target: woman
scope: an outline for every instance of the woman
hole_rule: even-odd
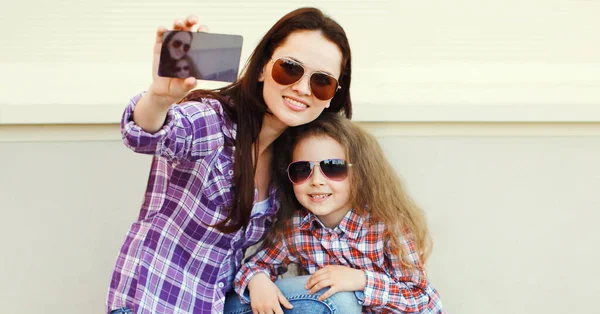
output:
[[[222,313],[226,293],[232,290],[233,277],[240,264],[246,248],[260,241],[271,224],[278,207],[275,187],[271,184],[273,144],[276,140],[283,141],[289,128],[313,121],[324,111],[342,114],[351,118],[350,82],[351,74],[351,52],[345,32],[337,23],[315,8],[302,8],[286,14],[267,32],[253,52],[242,75],[236,82],[217,91],[196,91],[186,94],[197,84],[194,77],[184,79],[159,77],[157,72],[164,29],[158,29],[154,51],[153,80],[147,92],[134,97],[123,114],[122,129],[125,144],[136,152],[155,155],[142,208],[138,220],[133,223],[117,259],[108,295],[107,311],[117,313],[132,311],[139,313]],[[174,21],[174,30],[190,31],[197,22],[192,16],[184,21]]]
[[[161,45],[160,50],[160,60],[158,68],[158,75],[168,77],[177,77],[175,68],[178,61],[185,59],[193,41],[193,36],[191,32],[170,32],[164,39],[164,44]]]

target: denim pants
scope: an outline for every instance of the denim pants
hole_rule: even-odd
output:
[[[323,301],[318,300],[318,297],[327,291],[329,287],[323,289],[312,295],[304,287],[307,281],[310,276],[300,276],[281,279],[275,282],[275,283],[282,293],[294,307],[293,309],[287,309],[282,306],[284,314],[298,314],[302,313],[319,314],[330,314],[334,313],[343,314],[358,314],[362,313],[362,306],[359,304],[354,292],[339,292]],[[241,304],[238,295],[233,292],[229,292],[226,298],[224,309],[224,314],[251,314],[252,310],[249,304]]]
[[[323,301],[318,300],[319,296],[330,288],[325,288],[312,295],[304,287],[307,281],[310,276],[300,276],[281,279],[275,282],[282,293],[294,307],[292,310],[282,307],[284,314],[303,314],[307,313],[314,314],[331,314],[335,313],[342,314],[358,314],[362,313],[362,308],[354,292],[339,292]],[[242,304],[238,296],[235,292],[231,291],[227,295],[224,307],[224,314],[251,314],[252,310],[249,304]],[[126,314],[133,313],[132,309],[123,308],[114,310],[110,314]]]

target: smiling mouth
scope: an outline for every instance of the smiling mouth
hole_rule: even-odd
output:
[[[291,104],[292,105],[298,108],[304,109],[308,107],[308,105],[304,103],[293,99],[286,96],[283,96],[284,100],[285,100]]]
[[[326,193],[328,194],[309,194],[310,198],[312,199],[316,199],[316,200],[320,199],[324,199],[332,195],[331,193]]]

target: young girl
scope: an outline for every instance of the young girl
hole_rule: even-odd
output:
[[[196,78],[166,78],[157,76],[164,28],[157,30],[153,61],[153,80],[147,92],[134,97],[127,107],[122,119],[122,133],[125,144],[136,152],[154,155],[144,200],[138,220],[133,223],[122,246],[113,272],[109,290],[106,311],[117,313],[223,313],[226,292],[231,291],[234,274],[239,267],[246,248],[261,240],[279,207],[271,177],[273,142],[291,126],[298,126],[314,120],[324,111],[351,116],[350,86],[351,68],[351,52],[345,32],[337,23],[315,8],[302,8],[285,15],[267,32],[253,52],[241,77],[235,82],[218,91],[194,91],[187,94],[196,84]],[[173,30],[190,31],[196,23],[194,16],[184,21],[174,21]]]
[[[195,64],[191,57],[187,56],[186,56],[176,62],[174,68],[174,76],[179,78],[196,77],[196,78],[200,77],[197,69],[196,68]]]
[[[235,291],[258,313],[278,313],[281,309],[279,303],[286,304],[288,300],[278,294],[277,285],[273,283],[277,276],[285,272],[290,263],[295,263],[312,275],[306,277],[305,294],[324,300],[343,292],[355,292],[359,312],[361,304],[363,313],[443,313],[438,293],[428,282],[423,266],[431,247],[423,212],[410,201],[393,169],[386,160],[375,138],[348,120],[335,115],[323,114],[319,119],[298,129],[299,134],[293,142],[293,153],[287,170],[280,171],[280,175],[288,175],[287,185],[282,182],[281,215],[265,246],[242,266],[235,279]]]

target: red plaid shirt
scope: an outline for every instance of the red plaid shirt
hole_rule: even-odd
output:
[[[392,253],[390,241],[384,237],[387,229],[383,223],[369,223],[369,215],[363,217],[350,210],[335,229],[326,228],[315,215],[303,209],[289,221],[283,240],[271,247],[264,247],[243,264],[235,279],[235,290],[242,297],[249,282],[257,273],[263,272],[270,276],[271,280],[275,281],[279,275],[287,271],[287,266],[291,263],[297,263],[311,274],[328,265],[342,265],[365,271],[367,280],[364,291],[354,292],[363,306],[363,313],[444,313],[438,292],[428,282],[421,262],[410,239],[404,237],[401,241],[408,253],[408,258],[415,268],[403,266],[398,256]]]

